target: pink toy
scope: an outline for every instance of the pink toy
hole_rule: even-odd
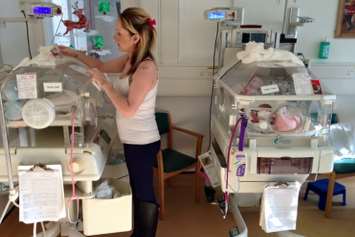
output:
[[[301,124],[301,116],[298,112],[298,114],[295,113],[291,114],[288,109],[287,106],[282,106],[275,112],[274,117],[274,122],[273,127],[275,131],[282,132],[290,132],[295,130],[299,128]]]

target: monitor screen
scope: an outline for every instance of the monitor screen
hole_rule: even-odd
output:
[[[253,41],[259,43],[265,43],[266,39],[266,33],[260,32],[246,32],[242,34],[242,43],[247,43]]]
[[[52,14],[52,9],[51,7],[41,6],[36,6],[32,8],[33,14],[36,15],[48,15]]]
[[[225,19],[225,12],[223,11],[212,11],[208,12],[208,19],[211,20],[221,20]]]
[[[265,43],[266,39],[266,33],[252,33],[250,36],[250,41],[254,41],[258,43]]]

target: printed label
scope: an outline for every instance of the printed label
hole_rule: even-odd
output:
[[[275,93],[279,92],[279,88],[278,85],[274,84],[271,85],[263,86],[262,85],[261,90],[262,94],[268,94]]]
[[[63,88],[62,83],[58,82],[44,82],[43,84],[44,92],[62,92],[63,90]]]

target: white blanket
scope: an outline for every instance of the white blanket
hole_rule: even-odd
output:
[[[33,59],[25,58],[12,70],[14,70],[20,67],[32,65],[36,65],[44,67],[54,67],[57,65],[59,65],[72,62],[80,63],[79,61],[73,58],[68,57],[64,56],[54,56],[51,52],[56,46],[51,45],[53,46],[40,47],[38,56],[37,54]]]
[[[242,63],[248,64],[251,63],[255,62],[276,61],[287,61],[297,65],[301,65],[304,66],[303,62],[296,56],[292,53],[288,51],[276,49],[272,48],[264,49],[264,43],[249,42],[246,46],[245,50],[237,53],[237,58],[242,61]]]

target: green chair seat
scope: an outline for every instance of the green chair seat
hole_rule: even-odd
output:
[[[335,161],[334,166],[334,172],[337,173],[341,174],[344,173],[350,173],[355,172],[355,158],[345,158]]]
[[[163,156],[164,170],[165,173],[168,173],[180,170],[185,168],[195,163],[196,159],[192,157],[177,151],[170,149],[164,149],[162,152]],[[157,161],[155,161],[155,167],[157,167]]]

